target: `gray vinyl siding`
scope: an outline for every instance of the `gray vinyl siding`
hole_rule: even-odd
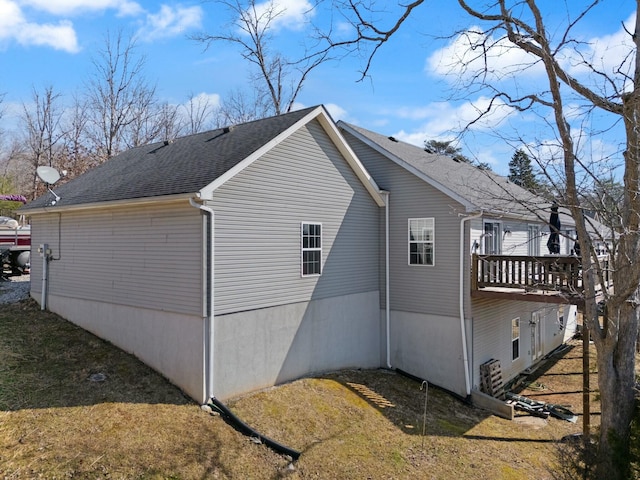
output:
[[[216,190],[210,203],[215,211],[215,313],[222,314],[378,290],[379,208],[316,120],[312,121]],[[322,253],[323,263],[321,276],[301,277],[300,222],[322,223]]]
[[[414,175],[343,131],[348,142],[381,189],[390,191],[390,286],[391,309],[401,311],[434,315],[453,316],[459,315],[459,259],[460,213],[465,210],[461,205]],[[408,265],[408,218],[431,218],[435,218],[435,265],[431,266]],[[380,286],[384,285],[384,269],[381,268]],[[384,248],[384,229],[381,229],[381,244]]]
[[[197,314],[202,313],[202,224],[200,212],[186,202],[180,205],[150,206],[131,208],[117,208],[43,215],[34,215],[32,219],[32,241],[33,249],[31,271],[33,279],[42,279],[42,259],[37,252],[38,245],[48,243],[54,257],[49,263],[49,294],[180,313]],[[41,282],[35,280],[32,284],[32,293],[41,294]]]

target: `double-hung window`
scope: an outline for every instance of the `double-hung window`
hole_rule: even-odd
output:
[[[415,219],[409,219],[408,229],[409,265],[434,265],[435,257],[434,247],[435,231],[434,218],[419,218]]]
[[[520,318],[516,318],[511,320],[511,335],[512,341],[511,339],[512,349],[512,362],[518,359],[520,355]]]
[[[322,225],[319,223],[301,223],[301,270],[302,276],[308,276],[321,275],[322,269]]]

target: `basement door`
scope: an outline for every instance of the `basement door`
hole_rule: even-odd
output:
[[[543,351],[542,339],[543,317],[543,311],[532,312],[532,318],[530,323],[531,329],[531,359],[533,364],[537,360],[542,357]]]

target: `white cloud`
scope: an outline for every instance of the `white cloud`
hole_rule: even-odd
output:
[[[328,103],[324,105],[327,110],[331,116],[336,122],[340,120],[347,121],[347,111],[338,105],[332,103]]]
[[[480,27],[472,26],[467,31],[456,36],[451,42],[428,57],[425,63],[425,72],[446,78],[452,82],[458,82],[465,85],[475,81],[492,84],[509,80],[521,85],[535,80],[545,74],[542,62],[532,55],[514,45],[507,38],[485,35]],[[635,12],[625,21],[626,29],[621,27],[612,34],[588,38],[576,37],[556,54],[556,58],[566,71],[592,88],[602,88],[604,92],[611,86],[598,74],[593,74],[594,69],[619,82],[630,83],[635,56],[633,54],[635,46],[628,31],[632,31],[635,20]]]
[[[635,58],[635,46],[632,38],[628,31],[633,31],[636,16],[634,12],[624,23],[626,30],[622,26],[613,34],[590,38],[585,41],[586,46],[580,46],[581,57],[577,56],[574,51],[564,52],[565,56],[563,63],[571,74],[578,77],[593,75],[591,67],[587,63],[600,72],[604,73],[611,79],[618,78],[620,82],[632,83],[632,70],[635,66],[634,62]],[[602,79],[599,75],[595,75],[595,81],[602,84]],[[622,84],[617,86],[622,89]],[[620,75],[620,71],[625,75]],[[605,83],[605,87],[609,86]]]
[[[261,3],[257,3],[255,7],[255,15],[258,20],[268,20],[271,16],[271,27],[275,29],[286,28],[292,30],[300,30],[304,28],[308,17],[314,14],[313,5],[307,0],[267,0]]]
[[[71,22],[67,21],[60,21],[57,25],[26,23],[21,25],[20,29],[16,34],[16,38],[18,42],[24,45],[49,46],[58,50],[62,50],[73,53],[79,51],[76,34]]]
[[[491,130],[497,128],[514,110],[499,100],[494,100],[490,111],[486,113],[492,101],[489,97],[480,97],[474,101],[455,106],[447,102],[433,103],[424,107],[410,108],[404,107],[394,112],[397,117],[413,120],[426,120],[420,127],[411,132],[401,131],[392,135],[414,145],[423,145],[424,141],[432,139],[447,140],[467,129],[472,131],[481,130]],[[478,117],[484,113],[483,118]]]
[[[20,0],[19,4],[56,15],[73,15],[90,11],[103,11],[108,9],[112,9],[117,11],[119,15],[132,15],[139,14],[143,10],[137,2],[126,0]]]
[[[466,32],[459,35],[450,43],[427,58],[425,68],[428,73],[451,78],[457,81],[467,81],[483,74],[483,81],[490,82],[499,81],[521,75],[525,70],[530,75],[537,75],[543,72],[542,66],[533,56],[514,46],[506,39],[502,38],[498,39],[484,34],[479,27],[472,27]]]
[[[215,114],[221,102],[221,98],[219,94],[214,94],[202,92],[196,95],[191,95],[187,101],[179,106],[178,113],[182,122],[187,128],[187,133],[192,133],[196,131],[203,131],[214,127]]]
[[[188,7],[162,5],[157,14],[147,14],[145,25],[137,32],[136,37],[143,41],[152,41],[157,39],[174,37],[182,34],[191,29],[200,28],[203,15],[202,8],[198,6]]]
[[[15,2],[6,0],[0,0],[0,34],[4,34],[9,29],[13,29],[17,25],[26,22],[19,7]]]
[[[205,110],[214,109],[220,105],[221,98],[219,94],[211,94],[202,92],[192,97],[188,102],[186,102],[182,107],[189,108],[192,104],[195,109],[201,111]]]
[[[75,31],[71,22],[67,21],[61,21],[56,24],[45,23],[41,24],[27,21],[22,11],[19,7],[17,3],[7,0],[0,0],[0,38],[5,44],[14,41],[22,45],[27,46],[33,45],[40,46],[48,46],[58,50],[62,50],[74,53],[79,50]]]

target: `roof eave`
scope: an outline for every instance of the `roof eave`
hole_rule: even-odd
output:
[[[134,206],[138,206],[155,203],[158,204],[171,203],[175,203],[187,200],[191,198],[199,198],[199,192],[188,193],[169,195],[108,201],[103,202],[85,203],[73,205],[61,206],[52,206],[29,208],[28,205],[17,210],[16,212],[27,216],[46,213],[59,213],[86,210],[91,210],[112,208]]]

